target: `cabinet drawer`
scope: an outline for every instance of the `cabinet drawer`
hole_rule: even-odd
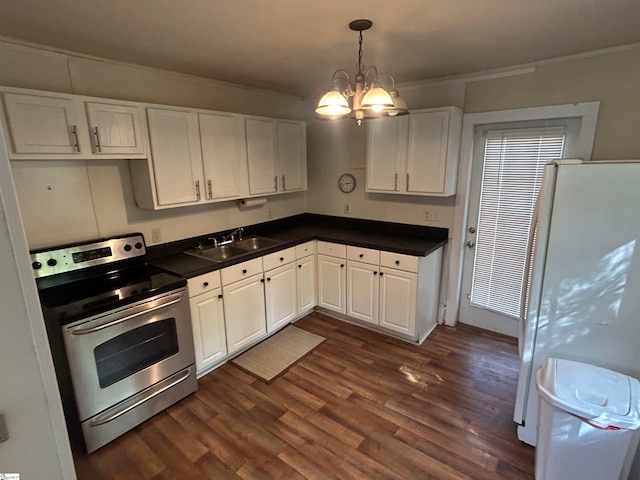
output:
[[[380,266],[417,273],[418,271],[419,257],[382,251],[380,253]]]
[[[299,245],[295,246],[296,252],[296,258],[299,259],[304,257],[310,255],[314,254],[316,250],[315,245],[315,241],[310,241]]]
[[[228,285],[242,279],[248,278],[251,276],[262,272],[262,258],[260,257],[235,265],[222,269],[221,272],[222,285]]]
[[[345,245],[327,242],[321,241],[317,241],[317,253],[342,258],[346,258],[346,247]]]
[[[267,271],[282,265],[292,262],[296,259],[296,251],[295,247],[291,247],[271,254],[265,255],[263,258],[263,267],[264,271]]]
[[[378,265],[380,262],[380,251],[372,249],[351,246],[347,246],[347,259],[361,262],[374,265]]]
[[[188,288],[189,298],[221,287],[220,271],[214,271],[206,274],[191,278],[187,280]]]

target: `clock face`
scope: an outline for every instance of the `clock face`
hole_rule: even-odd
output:
[[[356,186],[356,182],[355,177],[351,174],[346,173],[341,176],[338,181],[338,185],[341,191],[345,193],[350,193],[354,190]]]

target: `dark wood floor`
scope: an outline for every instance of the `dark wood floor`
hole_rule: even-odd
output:
[[[316,313],[295,323],[299,327],[328,338],[320,346],[269,386],[228,363],[199,380],[197,392],[91,455],[76,461],[78,479],[267,479],[271,478],[312,479],[533,479],[534,449],[518,442],[512,417],[518,366],[516,340],[466,326],[438,327],[420,348]]]

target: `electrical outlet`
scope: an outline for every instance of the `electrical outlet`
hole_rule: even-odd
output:
[[[351,214],[351,205],[349,204],[345,204],[344,211],[345,214]]]
[[[427,208],[424,212],[424,220],[429,221],[436,221],[438,218],[437,211],[428,209]]]
[[[151,241],[153,244],[162,242],[161,241],[161,229],[159,228],[152,228],[151,231]]]

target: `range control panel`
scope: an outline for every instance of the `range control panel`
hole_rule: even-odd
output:
[[[143,235],[139,233],[110,239],[102,239],[84,243],[69,245],[31,252],[31,259],[34,277],[38,278],[82,269],[146,255],[146,248]]]

